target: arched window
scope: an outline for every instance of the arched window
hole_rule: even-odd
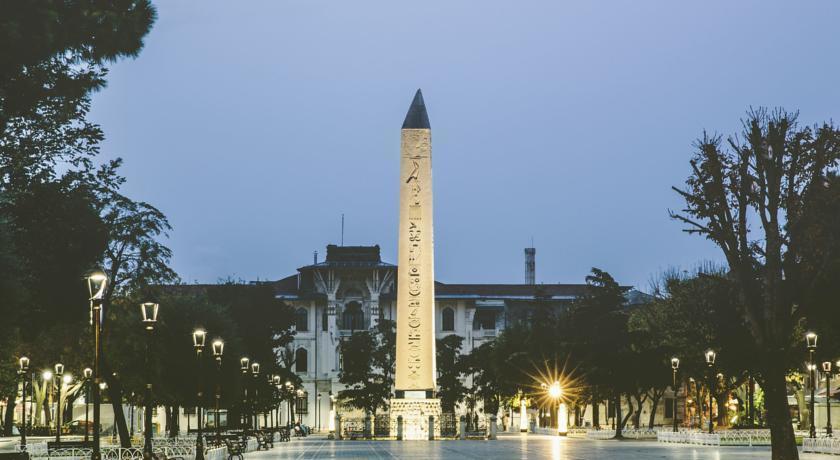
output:
[[[295,373],[304,373],[308,372],[308,351],[304,348],[298,348],[295,353]]]
[[[455,314],[453,309],[449,307],[445,307],[442,312],[442,331],[455,331]]]
[[[295,322],[296,330],[300,332],[304,332],[308,331],[308,313],[306,309],[301,307],[295,311]]]
[[[364,315],[361,304],[358,302],[351,302],[346,305],[342,314],[342,328],[346,330],[364,330]]]

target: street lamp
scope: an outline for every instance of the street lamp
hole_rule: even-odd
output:
[[[832,364],[829,360],[822,363],[822,367],[825,374],[826,384],[826,400],[827,418],[826,433],[827,437],[832,437],[831,412],[830,402],[831,394],[831,382]]]
[[[257,431],[259,422],[258,417],[258,377],[260,373],[260,364],[257,362],[253,362],[251,365],[251,370],[254,380],[254,391],[253,414],[253,423],[252,428]]]
[[[85,392],[85,429],[84,441],[86,445],[89,441],[89,410],[90,388],[91,379],[93,375],[93,370],[90,368],[85,368],[83,371],[84,384]]]
[[[247,356],[240,358],[240,370],[242,374],[242,382],[243,392],[242,409],[241,420],[244,428],[247,428],[250,423],[247,407],[248,407],[248,388],[249,382],[247,377],[250,367],[250,360]]]
[[[559,381],[554,381],[551,385],[542,384],[542,387],[546,389],[549,396],[557,407],[557,425],[558,435],[565,435],[567,432],[567,424],[565,419],[567,414],[563,414],[566,412],[565,404],[559,403],[559,400],[562,394],[562,390]]]
[[[90,298],[92,323],[94,339],[94,364],[93,371],[94,381],[96,384],[93,393],[93,428],[94,436],[93,449],[91,460],[101,460],[100,439],[100,392],[102,388],[101,375],[101,366],[102,344],[101,340],[102,324],[102,313],[105,307],[105,294],[108,283],[108,278],[103,271],[95,271],[87,276],[87,281]]]
[[[219,412],[220,408],[221,372],[222,357],[224,349],[224,342],[220,339],[216,339],[212,344],[213,355],[217,364],[217,382],[215,390],[215,411],[214,418],[216,429],[216,440],[217,446],[221,444],[220,416]]]
[[[673,357],[671,360],[672,373],[673,377],[673,385],[672,387],[674,395],[673,404],[673,432],[678,432],[677,415],[677,391],[676,380],[677,372],[679,368],[680,361],[677,357]]]
[[[297,388],[296,393],[297,399],[295,400],[296,408],[299,408],[300,404],[299,403],[301,398],[303,398],[305,393],[302,388]],[[302,415],[299,410],[296,410],[297,415],[298,419],[298,423],[301,423],[301,415]]]
[[[280,416],[282,400],[282,394],[279,393],[282,391],[281,378],[280,376],[275,374],[273,377],[273,383],[278,393],[277,396],[278,401],[277,403],[275,419],[275,426],[279,428],[281,423]]]
[[[195,460],[204,460],[203,432],[202,425],[202,412],[203,390],[203,385],[201,359],[206,340],[206,332],[202,329],[197,329],[192,332],[193,345],[196,353],[197,371],[198,376],[197,401],[196,407],[197,409],[197,427],[196,450],[196,455]]]
[[[716,358],[716,354],[714,350],[709,349],[705,353],[705,358],[709,371],[709,421],[708,419],[709,427],[709,434],[713,434],[713,426],[712,411],[714,388],[715,387],[713,377],[715,375],[713,369],[715,362]]]
[[[55,415],[56,421],[55,420],[56,427],[56,442],[60,449],[61,435],[61,410],[62,406],[61,401],[62,391],[64,383],[63,381],[64,365],[58,362],[54,367],[55,371],[55,378],[53,381],[53,391],[57,392],[56,401]]]
[[[20,432],[21,437],[20,446],[21,452],[26,453],[26,405],[27,385],[29,378],[29,368],[30,362],[29,358],[24,356],[19,359],[19,367],[18,374],[21,378],[22,392],[22,424]]]
[[[811,438],[816,438],[815,415],[815,400],[816,378],[816,366],[814,362],[814,356],[817,345],[818,335],[813,332],[809,332],[805,335],[807,348],[809,352],[809,375],[811,387],[810,413],[809,416],[810,421],[809,436]]]
[[[159,308],[158,303],[149,302],[141,303],[142,322],[147,332],[147,338],[145,362],[146,372],[146,379],[144,421],[144,446],[143,453],[144,459],[150,459],[153,457],[152,436],[152,374],[150,362],[152,344],[154,329],[157,319]]]

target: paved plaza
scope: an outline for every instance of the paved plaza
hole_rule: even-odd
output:
[[[298,460],[328,458],[355,459],[479,459],[483,460],[498,459],[545,459],[562,460],[617,459],[644,460],[653,459],[717,460],[738,459],[770,459],[770,447],[717,447],[675,446],[646,441],[597,441],[536,435],[505,435],[494,441],[407,441],[403,442],[389,441],[331,441],[319,436],[294,440],[289,444],[282,443],[270,451],[246,454],[246,460],[271,459],[294,459]],[[833,456],[801,454],[800,459],[829,459]]]

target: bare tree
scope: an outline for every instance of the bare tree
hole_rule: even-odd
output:
[[[743,134],[725,139],[705,134],[696,143],[697,152],[691,161],[692,172],[683,188],[673,188],[685,199],[686,207],[680,212],[670,212],[671,217],[687,225],[686,232],[700,234],[711,240],[722,250],[729,267],[728,275],[737,283],[740,300],[737,304],[757,348],[761,383],[764,389],[772,438],[772,459],[798,459],[787,401],[786,376],[802,343],[796,333],[796,326],[806,311],[797,307],[798,300],[806,294],[801,291],[802,255],[794,232],[814,192],[828,184],[827,177],[836,173],[840,151],[840,132],[831,124],[801,128],[796,123],[797,115],[778,110],[757,109],[749,112],[743,123]]]

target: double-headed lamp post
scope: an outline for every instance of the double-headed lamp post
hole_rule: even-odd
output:
[[[144,421],[144,445],[143,454],[145,459],[150,459],[153,457],[152,434],[152,374],[150,362],[152,344],[154,329],[157,319],[159,308],[159,304],[150,302],[141,303],[142,322],[147,332],[146,354],[145,359],[146,363],[146,379]]]
[[[86,446],[89,441],[89,403],[90,395],[91,379],[93,375],[93,370],[90,368],[85,368],[83,372],[85,395],[85,428],[84,441]]]
[[[240,358],[240,369],[242,376],[243,397],[242,404],[242,411],[241,418],[243,426],[243,429],[247,429],[250,423],[250,419],[248,407],[248,388],[249,382],[247,377],[250,369],[250,360],[247,356]]]
[[[258,388],[259,382],[258,378],[260,374],[260,364],[257,362],[253,362],[251,365],[251,372],[253,377],[254,387],[253,410],[253,423],[252,428],[257,431],[259,422],[258,419]]]
[[[97,271],[90,274],[87,278],[87,282],[90,296],[92,324],[94,339],[94,354],[93,373],[95,385],[93,387],[93,451],[91,456],[91,460],[101,460],[100,439],[100,406],[101,390],[103,382],[101,379],[101,366],[102,344],[101,340],[102,324],[102,313],[105,307],[105,294],[108,282],[108,278],[102,271]]]
[[[19,365],[18,374],[22,381],[21,386],[22,384],[22,422],[20,432],[21,439],[20,444],[20,448],[21,452],[26,452],[26,406],[27,386],[29,378],[29,370],[30,362],[29,358],[24,356],[19,359]]]
[[[811,389],[810,412],[809,417],[810,422],[809,435],[810,438],[816,438],[815,413],[815,400],[816,378],[816,365],[814,361],[814,356],[817,346],[817,341],[818,337],[816,333],[812,332],[808,332],[806,335],[806,343],[809,354],[809,362],[808,366]]]
[[[678,391],[676,383],[676,378],[679,367],[680,361],[677,357],[673,357],[671,360],[672,373],[673,377],[672,386],[672,390],[674,394],[673,405],[673,412],[672,416],[673,420],[673,432],[678,432],[677,413],[677,401]]]
[[[708,425],[709,433],[713,434],[713,418],[712,413],[713,397],[715,385],[714,379],[715,375],[714,370],[714,366],[716,358],[716,352],[710,349],[705,352],[705,358],[709,371],[709,404]]]
[[[214,358],[217,364],[217,375],[215,391],[215,410],[214,419],[216,431],[216,443],[221,445],[220,410],[221,375],[222,359],[224,348],[224,342],[220,339],[216,339],[212,344],[212,349]]]
[[[53,383],[53,388],[56,393],[55,421],[56,431],[56,443],[58,443],[60,448],[61,436],[61,399],[64,376],[64,365],[58,362],[54,367],[55,371]]]
[[[826,383],[826,409],[827,413],[826,432],[827,437],[832,437],[831,412],[830,402],[831,394],[831,384],[832,364],[829,360],[822,363],[823,371],[825,375]]]
[[[202,425],[202,413],[203,391],[203,385],[201,359],[206,340],[206,332],[202,329],[195,329],[192,334],[194,348],[196,355],[198,384],[197,387],[197,401],[196,405],[197,411],[197,427],[196,450],[195,460],[204,460],[204,451]]]

